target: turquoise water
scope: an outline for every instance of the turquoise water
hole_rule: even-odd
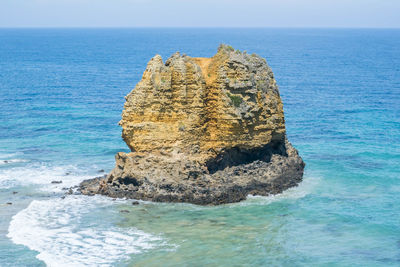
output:
[[[400,30],[256,29],[36,29],[29,30],[1,29],[0,34],[0,266],[280,266],[400,266]],[[214,54],[219,43],[227,43],[236,48],[266,57],[275,74],[284,104],[288,136],[307,164],[304,180],[299,186],[274,197],[251,197],[244,202],[214,207],[201,207],[196,205],[141,202],[139,206],[132,206],[130,201],[109,199],[103,197],[67,196],[64,200],[62,188],[77,184],[82,180],[110,171],[114,164],[114,153],[128,150],[120,137],[119,120],[125,96],[139,81],[149,59],[157,53],[165,59],[178,50],[189,55],[208,57]],[[63,184],[51,184],[55,180],[62,180]]]

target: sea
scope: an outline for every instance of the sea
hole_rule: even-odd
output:
[[[0,29],[0,266],[309,266],[400,266],[400,29],[277,29],[214,28],[67,29]],[[177,51],[196,57],[211,57],[221,43],[265,57],[275,75],[284,105],[287,135],[306,163],[303,183],[280,194],[266,197],[252,196],[239,203],[216,206],[200,206],[189,204],[156,203],[141,201],[139,205],[132,205],[132,200],[107,198],[102,196],[65,195],[66,189],[86,179],[106,174],[114,167],[114,156],[118,151],[129,152],[128,148],[121,138],[121,129],[118,125],[126,96],[141,78],[148,61],[157,53],[165,60]]]

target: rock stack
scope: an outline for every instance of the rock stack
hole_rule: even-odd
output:
[[[238,51],[227,45],[221,45],[213,58],[196,58],[175,53],[164,63],[161,56],[157,55],[150,60],[141,80],[127,96],[120,124],[122,128],[122,137],[130,149],[130,153],[117,153],[116,158],[116,166],[106,178],[100,178],[84,181],[80,186],[82,194],[101,194],[113,197],[122,197],[163,202],[188,202],[196,204],[218,204],[236,202],[245,199],[248,194],[259,195],[275,194],[298,184],[302,179],[305,164],[287,139],[286,134],[283,106],[272,70],[267,64],[266,60],[256,55]]]

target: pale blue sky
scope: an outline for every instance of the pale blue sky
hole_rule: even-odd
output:
[[[400,28],[400,0],[204,0],[200,1],[196,0],[0,0],[0,27],[345,27]]]

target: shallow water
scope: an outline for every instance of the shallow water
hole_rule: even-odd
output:
[[[1,29],[0,37],[0,266],[190,266],[242,266],[246,265],[301,266],[400,266],[400,49],[400,30],[254,29],[101,29],[25,30]],[[125,96],[140,79],[147,62],[157,52],[165,60],[177,50],[195,56],[213,56],[219,43],[227,43],[236,48],[266,57],[275,74],[284,104],[288,136],[307,164],[303,184],[275,197],[250,197],[244,202],[214,207],[204,207],[187,204],[159,204],[147,202],[134,206],[127,200],[113,200],[102,197],[70,196],[63,199],[64,188],[74,185],[87,178],[100,175],[113,169],[115,152],[128,150],[120,137],[119,120]],[[50,183],[61,180],[61,184]]]

